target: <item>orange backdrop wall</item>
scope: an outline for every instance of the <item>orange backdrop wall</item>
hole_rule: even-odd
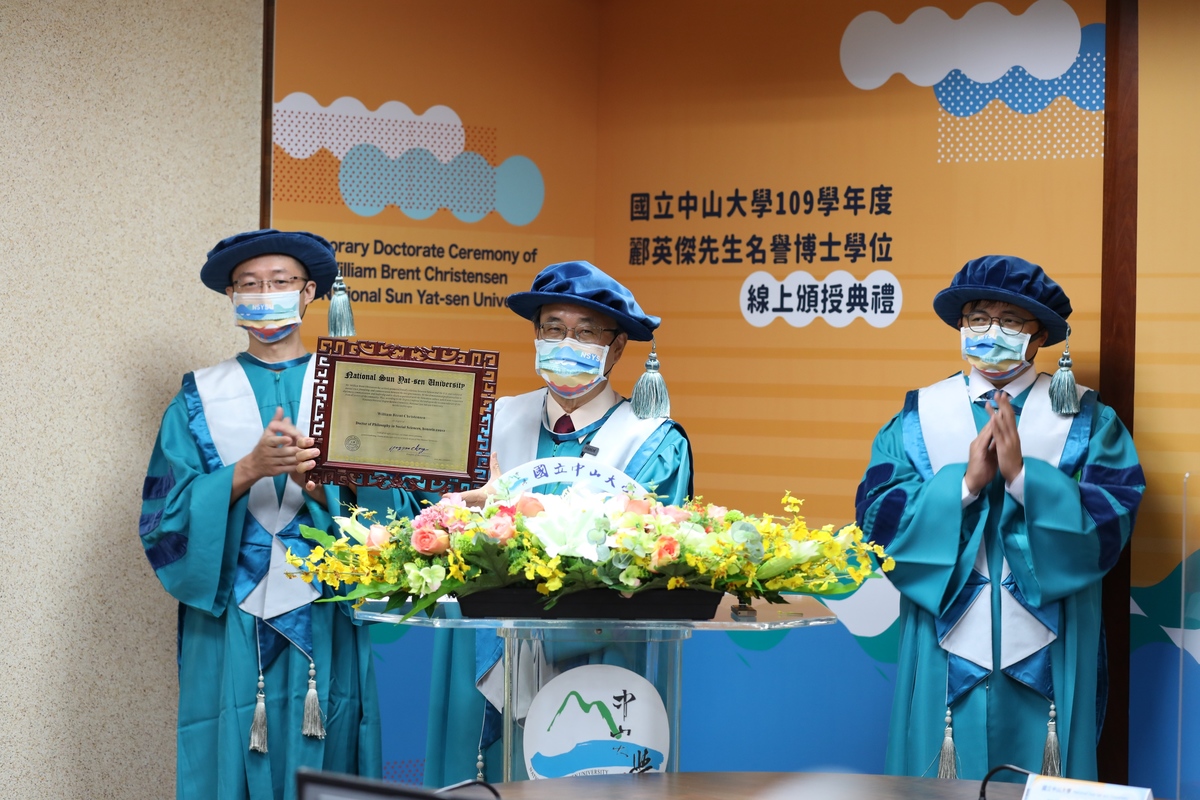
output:
[[[959,370],[958,335],[934,317],[929,303],[964,261],[986,253],[1014,253],[1043,264],[1068,290],[1074,305],[1072,345],[1080,381],[1097,384],[1103,115],[1060,96],[1036,114],[1019,114],[997,99],[967,117],[947,113],[931,89],[898,74],[872,90],[852,85],[841,56],[846,30],[862,12],[877,11],[899,24],[923,4],[896,0],[732,3],[717,0],[641,2],[350,2],[333,9],[315,0],[280,0],[276,30],[273,224],[312,229],[337,242],[366,243],[368,252],[343,253],[361,338],[500,349],[502,395],[535,389],[530,326],[492,299],[526,288],[537,270],[558,260],[590,259],[629,285],[647,310],[665,319],[657,342],[676,416],[694,441],[697,493],[748,511],[773,511],[785,489],[806,498],[810,521],[841,523],[853,517],[853,497],[875,432],[900,406],[905,392]],[[392,120],[393,131],[436,130],[440,105],[457,117],[464,152],[477,153],[493,170],[516,156],[534,163],[545,195],[534,219],[516,225],[495,211],[467,222],[444,207],[420,219],[402,211],[403,197],[368,216],[351,210],[340,194],[341,158],[321,147],[308,156],[295,142],[334,141],[339,117],[328,110],[340,98],[354,98],[367,117],[391,101],[406,104],[412,120]],[[819,316],[801,327],[745,310],[750,287],[796,292],[803,271],[819,286],[837,269],[847,272],[847,289],[878,270],[889,272],[902,299],[878,328],[859,317],[838,328]],[[389,244],[518,252],[516,263],[500,263],[385,252]],[[429,268],[496,273],[502,283],[469,284],[427,279]],[[630,346],[612,378],[628,394],[648,349]],[[680,214],[680,197],[722,201],[721,217]],[[1103,1],[1071,2],[1081,27],[1103,22]],[[678,240],[709,243],[706,258],[680,264]],[[871,213],[872,188],[887,189],[888,213]],[[974,4],[946,1],[939,6],[957,20]],[[846,209],[847,189],[863,189],[864,209]],[[753,206],[754,190],[769,190],[770,209],[759,214]],[[818,244],[811,264],[797,254],[810,234]],[[797,307],[799,298],[770,295],[770,308]],[[770,247],[782,235],[791,245],[782,264]],[[824,213],[819,197],[832,188],[837,208]],[[765,261],[756,264],[749,243],[761,237]],[[1030,3],[1002,3],[1015,16]],[[451,294],[467,297],[466,305],[447,305]],[[1041,367],[1052,371],[1055,354],[1046,353]],[[313,100],[303,112],[294,92]],[[761,271],[777,282],[751,281]],[[659,218],[666,203],[675,217]]]

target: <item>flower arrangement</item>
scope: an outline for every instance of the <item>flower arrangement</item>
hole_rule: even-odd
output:
[[[498,587],[521,585],[534,587],[551,605],[562,596],[585,589],[606,588],[625,593],[684,588],[733,593],[744,603],[759,597],[778,602],[783,591],[835,595],[852,591],[873,573],[877,558],[886,572],[894,565],[879,545],[865,541],[857,526],[809,528],[799,512],[802,501],[786,493],[781,502],[790,519],[765,515],[757,517],[695,499],[680,506],[664,505],[651,496],[634,493],[597,494],[575,486],[562,495],[521,494],[511,497],[496,495],[482,508],[469,508],[458,495],[448,495],[410,520],[389,512],[384,524],[373,519],[373,512],[353,508],[350,517],[335,517],[341,537],[305,525],[301,531],[316,544],[306,557],[287,552],[295,576],[309,582],[315,579],[340,592],[335,599],[360,602],[374,598],[389,598],[389,609],[413,600],[412,614],[429,607],[449,592],[461,596]]]

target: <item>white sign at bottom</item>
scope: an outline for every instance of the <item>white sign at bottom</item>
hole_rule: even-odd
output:
[[[1056,778],[1039,775],[1029,775],[1022,800],[1153,800],[1151,790],[1146,788],[1062,778]]]
[[[666,709],[655,687],[646,679],[633,671],[610,665],[587,665],[565,671],[548,682],[533,699],[525,722],[523,742],[526,766],[530,778],[553,778],[580,775],[664,772],[670,748],[670,732]]]

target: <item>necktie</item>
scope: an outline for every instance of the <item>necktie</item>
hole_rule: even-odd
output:
[[[565,434],[574,432],[575,428],[569,414],[565,414],[556,421],[553,427],[553,432],[557,434]]]

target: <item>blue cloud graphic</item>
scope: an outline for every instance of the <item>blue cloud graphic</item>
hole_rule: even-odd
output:
[[[429,219],[439,208],[446,208],[459,220],[470,223],[477,222],[495,209],[510,225],[526,225],[538,216],[544,201],[544,182],[536,163],[523,156],[513,156],[494,169],[479,153],[464,151],[445,164],[424,148],[412,148],[393,160],[373,144],[363,143],[352,147],[342,160],[339,176],[340,191],[347,206],[359,216],[374,216],[393,204],[412,219]]]
[[[1025,114],[1034,114],[1042,110],[1059,96],[1069,97],[1080,109],[1095,111],[1104,109],[1105,73],[1105,25],[1098,23],[1082,27],[1079,53],[1075,62],[1067,72],[1055,79],[1041,80],[1033,77],[1021,66],[1014,67],[996,81],[985,83],[974,82],[957,69],[950,72],[946,78],[934,85],[935,94],[942,108],[957,117],[969,117],[979,112],[993,99],[1002,99],[1012,110]]]

